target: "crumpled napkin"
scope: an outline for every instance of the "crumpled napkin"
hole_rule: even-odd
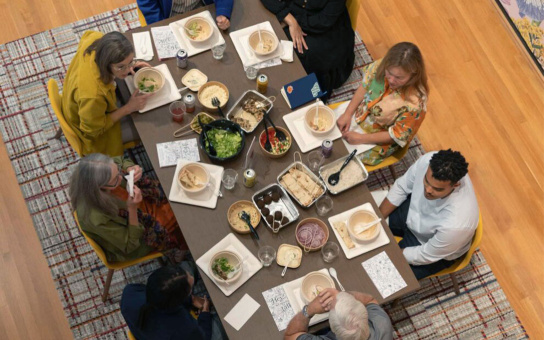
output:
[[[293,42],[291,41],[285,40],[281,40],[280,42],[282,46],[281,47],[283,48],[283,52],[281,56],[281,60],[287,62],[293,62]]]

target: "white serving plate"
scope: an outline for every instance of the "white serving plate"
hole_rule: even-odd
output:
[[[215,20],[212,16],[210,12],[207,10],[171,23],[169,25],[180,47],[186,51],[189,57],[193,56],[211,49],[213,46],[226,43],[216,24]],[[209,23],[213,30],[212,36],[207,40],[203,42],[195,42],[190,40],[185,34],[184,24],[193,17],[204,17]]]
[[[384,229],[382,224],[380,224],[380,232],[377,238],[371,242],[365,243],[360,243],[352,238],[355,245],[353,249],[348,249],[341,236],[333,226],[334,223],[338,222],[342,222],[346,223],[346,229],[349,217],[356,211],[361,210],[367,210],[376,213],[370,203],[366,203],[362,205],[328,218],[329,223],[338,240],[343,251],[348,259],[351,259],[389,243],[390,241]]]
[[[341,133],[336,124],[332,131],[325,135],[317,136],[313,134],[305,127],[304,118],[306,112],[310,107],[315,105],[315,101],[308,105],[307,105],[289,114],[283,116],[284,121],[298,145],[302,153],[305,153],[320,146],[325,139],[335,140],[341,137]],[[324,106],[323,102],[319,100],[318,105],[320,106]]]
[[[244,67],[250,66],[276,58],[279,58],[284,53],[280,42],[278,48],[271,54],[264,56],[257,55],[250,50],[248,39],[250,34],[258,30],[266,30],[275,34],[274,30],[270,22],[267,21],[236,31],[230,33],[231,39],[240,58]],[[278,41],[280,41],[276,34]]]
[[[177,164],[169,196],[169,200],[175,202],[191,205],[199,206],[212,209],[216,208],[218,196],[216,194],[220,188],[222,175],[224,168],[221,166],[214,165],[200,162],[201,165],[208,169],[210,176],[210,187],[203,190],[203,191],[196,193],[188,193],[182,189],[177,179],[180,169],[185,165],[193,162],[181,159],[179,159]]]
[[[226,296],[229,296],[247,281],[263,267],[261,263],[241,242],[233,233],[229,233],[229,234],[198,259],[195,261],[200,268],[218,287]],[[236,281],[228,285],[223,282],[219,282],[214,279],[211,273],[209,273],[209,264],[213,256],[218,252],[224,250],[228,250],[236,253],[244,260],[243,265],[243,271],[240,278]]]
[[[162,64],[154,67],[163,73],[165,78],[165,82],[164,86],[161,90],[150,97],[149,98],[145,106],[142,110],[138,110],[141,114],[155,108],[165,105],[177,100],[181,99],[181,94],[180,94],[172,76],[166,64]],[[133,83],[133,76],[129,75],[124,79],[131,94],[136,90]]]

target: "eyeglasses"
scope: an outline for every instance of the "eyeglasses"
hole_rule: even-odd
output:
[[[103,187],[108,188],[114,188],[118,186],[122,180],[123,176],[123,174],[121,166],[118,165],[118,173],[116,177],[115,184],[111,185],[107,184],[103,185]]]
[[[115,69],[118,71],[124,71],[128,68],[130,68],[134,66],[136,62],[137,61],[133,60],[128,64],[123,66],[114,66],[114,70]]]

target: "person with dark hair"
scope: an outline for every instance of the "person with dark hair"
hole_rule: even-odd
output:
[[[230,20],[232,12],[234,0],[137,0],[138,7],[144,16],[147,24],[149,25],[161,20],[190,11],[202,6],[215,3],[216,20],[217,26],[224,31],[230,27]]]
[[[421,52],[415,44],[408,42],[401,42],[391,47],[383,59],[378,60],[362,68],[363,75],[361,86],[357,89],[344,113],[338,118],[337,123],[345,140],[351,145],[366,144],[376,144],[378,145],[358,156],[362,162],[369,165],[377,165],[396,151],[408,145],[419,129],[426,115],[426,104],[429,91],[424,61]]]
[[[210,302],[206,296],[200,297],[193,295],[195,280],[196,268],[193,262],[186,261],[177,266],[165,266],[152,273],[147,280],[147,285],[139,284],[129,284],[124,289],[120,304],[121,312],[132,334],[139,340],[187,339],[196,340],[217,340],[226,338],[225,334],[218,316],[210,312]],[[192,309],[199,313],[197,318],[193,317]]]
[[[333,90],[341,86],[349,77],[352,71],[355,58],[354,51],[354,40],[355,36],[351,23],[345,0],[261,0],[264,6],[277,17],[279,21],[286,24],[284,30],[288,39],[292,41],[295,52],[307,73],[315,73],[322,90],[328,92],[322,99],[326,101],[330,96]]]
[[[114,157],[123,155],[123,143],[121,129],[121,120],[144,107],[150,95],[135,91],[126,105],[118,107],[114,79],[123,79],[133,72],[135,67],[151,66],[144,62],[135,62],[134,57],[134,49],[131,43],[125,36],[118,32],[112,32],[105,34],[93,31],[87,31],[82,36],[77,51],[70,64],[64,80],[62,99],[62,112],[67,121],[82,142],[82,156],[93,153],[102,153]]]
[[[460,152],[449,149],[425,154],[412,165],[402,177],[396,180],[385,199],[380,206],[380,210],[384,217],[389,217],[389,226],[394,235],[404,237],[399,244],[407,261],[410,265],[417,279],[421,279],[436,273],[452,265],[454,261],[465,254],[470,247],[472,239],[479,222],[479,210],[475,192],[468,174],[468,164]]]

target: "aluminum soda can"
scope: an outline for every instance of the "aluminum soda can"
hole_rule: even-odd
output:
[[[268,76],[264,74],[259,74],[257,78],[257,91],[262,94],[265,94],[267,91],[268,84],[269,80],[268,81]]]
[[[195,110],[195,103],[196,99],[194,95],[189,93],[183,97],[183,101],[185,104],[187,113],[193,113]]]
[[[246,169],[244,172],[244,180],[243,182],[246,187],[250,188],[254,186],[256,182],[256,172],[252,169]]]
[[[332,153],[333,145],[333,141],[329,139],[325,139],[322,143],[321,148],[322,155],[326,158],[330,157]]]
[[[187,62],[188,56],[187,52],[183,49],[179,49],[176,55],[177,59],[177,66],[180,68],[186,68],[187,66]]]

